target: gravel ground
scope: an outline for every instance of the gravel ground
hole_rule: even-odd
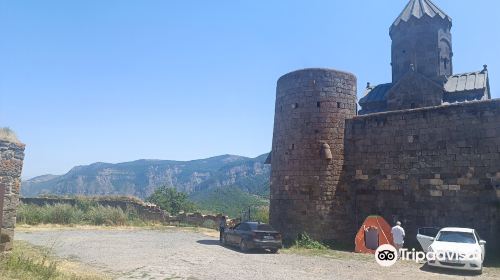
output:
[[[356,254],[340,252],[333,258],[286,253],[277,254],[263,253],[241,253],[235,249],[219,246],[217,239],[206,234],[177,229],[147,230],[129,229],[121,230],[83,229],[33,230],[21,230],[16,233],[16,239],[27,241],[35,245],[53,248],[57,256],[84,263],[117,279],[247,279],[252,280],[285,279],[289,280],[320,279],[390,279],[410,277],[414,279],[500,279],[499,268],[486,268],[482,276],[438,270],[429,271],[420,264],[409,262],[400,262],[390,268],[381,268],[369,257]]]

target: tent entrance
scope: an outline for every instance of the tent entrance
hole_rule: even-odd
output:
[[[365,244],[366,248],[373,250],[376,250],[379,246],[379,233],[378,229],[374,227],[371,227],[367,229],[365,233]]]
[[[380,246],[384,244],[393,244],[393,240],[391,232],[391,228],[384,218],[380,216],[368,216],[363,223],[359,229],[355,239],[355,252],[362,253],[375,253],[376,249]]]

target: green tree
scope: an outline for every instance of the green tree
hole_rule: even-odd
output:
[[[254,221],[257,221],[263,223],[269,223],[269,206],[262,206],[257,208],[253,211],[255,212],[251,214]]]
[[[156,189],[152,195],[148,197],[146,201],[153,203],[157,205],[164,210],[174,215],[175,215],[182,211],[187,212],[193,212],[196,208],[195,204],[189,200],[187,194],[182,192],[178,191],[174,188],[166,186],[161,186],[160,188]]]

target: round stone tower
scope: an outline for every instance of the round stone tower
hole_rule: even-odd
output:
[[[335,219],[337,210],[335,199],[344,159],[344,137],[345,119],[356,116],[356,78],[353,74],[329,69],[305,69],[292,72],[281,77],[277,83],[276,101],[271,163],[270,223],[287,238],[295,239],[299,233],[307,232],[311,237],[321,240],[336,239]]]

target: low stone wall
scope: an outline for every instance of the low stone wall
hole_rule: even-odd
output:
[[[12,248],[16,218],[16,209],[19,201],[20,179],[24,157],[24,151],[25,145],[23,144],[0,140],[0,252],[11,250]]]
[[[109,199],[96,197],[92,199],[86,198],[87,200],[92,201],[102,206],[118,207],[125,211],[128,209],[134,209],[142,219],[149,221],[153,221],[168,224],[188,224],[190,225],[207,227],[217,229],[220,220],[222,216],[221,214],[215,215],[204,215],[200,213],[183,213],[176,216],[172,216],[168,212],[163,210],[158,206],[146,203],[135,198],[128,199],[126,198],[118,200],[119,199]],[[75,198],[20,198],[21,203],[40,206],[48,205],[63,204],[76,205],[79,199]],[[234,220],[228,219],[228,226],[234,226],[238,220]]]

